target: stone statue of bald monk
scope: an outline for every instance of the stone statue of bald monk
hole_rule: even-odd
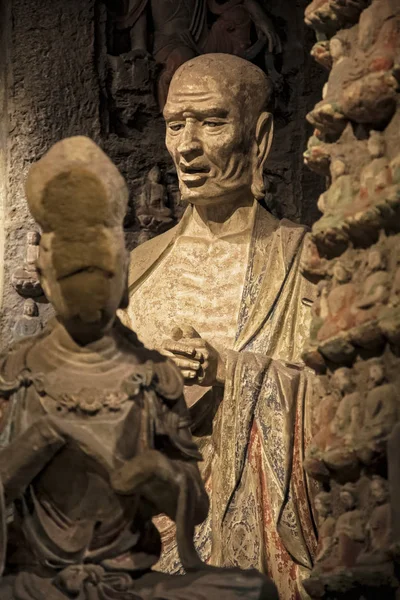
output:
[[[108,157],[88,138],[76,137],[59,141],[30,171],[26,188],[30,210],[43,231],[38,262],[40,282],[58,317],[41,335],[22,340],[0,359],[0,600],[164,600],[238,600],[243,597],[258,600],[277,600],[276,590],[269,580],[257,572],[210,568],[200,561],[193,544],[193,529],[207,515],[208,501],[196,462],[202,459],[188,429],[189,418],[182,394],[183,382],[178,370],[170,360],[141,346],[133,332],[124,328],[116,317],[116,308],[126,305],[127,256],[122,225],[129,195],[123,178]],[[179,553],[188,574],[175,576],[151,571],[160,554],[160,537],[151,520],[154,515],[166,512],[176,522]],[[11,522],[7,517],[12,506],[14,515]]]
[[[213,564],[255,567],[271,575],[282,598],[296,597],[300,576],[310,568],[316,540],[309,503],[311,493],[302,466],[304,444],[310,427],[307,400],[309,374],[299,358],[309,330],[312,291],[299,272],[305,229],[286,220],[278,221],[259,203],[264,197],[263,169],[271,145],[273,125],[268,107],[272,86],[263,71],[239,57],[210,53],[186,62],[174,75],[165,107],[166,143],[178,172],[181,196],[189,205],[178,226],[136,248],[131,255],[129,282],[130,305],[123,317],[146,345],[169,352],[185,378],[186,396],[194,420],[193,431],[205,459],[200,468],[211,499],[210,518],[196,530],[196,544],[203,558]],[[164,552],[160,567],[172,572],[180,568],[171,526],[165,518],[163,525]]]

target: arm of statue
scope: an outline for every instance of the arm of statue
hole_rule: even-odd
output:
[[[7,446],[0,450],[0,476],[3,486],[7,505],[11,504],[14,500],[24,492],[26,488],[52,458],[66,443],[65,439],[53,423],[51,418],[47,416],[39,419],[24,432],[18,436]]]
[[[145,10],[132,27],[130,31],[131,49],[135,57],[139,58],[143,58],[149,56],[147,38],[147,15]]]
[[[208,511],[208,498],[203,485],[197,463],[202,458],[194,444],[188,425],[179,429],[179,441],[182,447],[195,448],[197,456],[193,458],[186,456],[168,441],[161,447],[144,451],[138,456],[127,462],[111,474],[111,480],[112,486],[116,492],[122,495],[129,495],[139,492],[154,506],[154,514],[166,513],[173,521],[177,518],[179,499],[182,486],[188,485],[190,490],[191,502],[195,524],[199,524],[206,518]],[[188,413],[183,396],[180,401],[183,410]]]
[[[273,24],[269,17],[257,0],[244,0],[243,5],[249,13],[257,29],[267,38],[268,44],[268,51],[271,53],[278,54],[282,52],[282,48],[280,39],[276,32]]]
[[[182,395],[178,403],[177,409],[180,416],[180,425],[177,434],[180,440],[169,440],[157,449],[149,449],[124,465],[111,475],[111,483],[114,490],[122,495],[140,494],[153,509],[153,516],[164,513],[176,523],[177,541],[180,558],[185,570],[202,567],[202,563],[194,547],[193,538],[195,526],[203,522],[208,513],[209,505],[208,497],[203,484],[197,463],[201,458],[195,445],[188,427],[189,420],[185,401]]]

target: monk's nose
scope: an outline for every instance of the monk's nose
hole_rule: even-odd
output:
[[[199,156],[203,153],[202,145],[200,140],[197,134],[197,129],[195,125],[187,123],[183,131],[177,148],[178,152],[185,160],[189,162]]]

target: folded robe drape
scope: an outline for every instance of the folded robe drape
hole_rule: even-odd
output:
[[[301,353],[309,333],[313,288],[300,274],[300,265],[305,229],[286,220],[278,221],[259,205],[256,214],[234,348],[227,355],[225,388],[209,434],[196,438],[205,459],[201,469],[212,502],[208,520],[197,529],[197,545],[202,557],[214,564],[257,568],[272,576],[282,598],[289,600],[305,594],[298,582],[311,567],[316,541],[312,504],[313,490],[302,467],[305,446],[310,436],[310,397],[312,374],[301,361]],[[132,255],[130,278],[130,296],[133,307],[142,284],[167,254],[191,217],[192,211],[190,206],[177,227],[137,248]],[[172,573],[180,569],[170,525],[165,521],[158,524],[163,527],[164,553],[159,567]]]

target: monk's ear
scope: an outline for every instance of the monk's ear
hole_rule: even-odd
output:
[[[252,192],[255,198],[260,200],[264,198],[265,194],[264,178],[263,176],[264,166],[270,150],[273,138],[273,117],[271,113],[267,112],[262,112],[258,119],[256,127],[254,152],[253,161],[253,171]]]

